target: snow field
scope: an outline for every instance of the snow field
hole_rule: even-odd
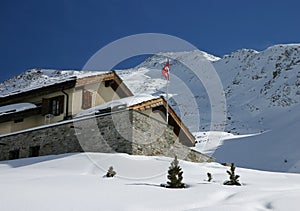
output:
[[[240,181],[243,186],[239,187],[225,186],[221,184],[229,178],[225,171],[229,168],[216,163],[193,163],[179,160],[183,170],[184,181],[189,187],[185,189],[171,189],[160,187],[160,183],[166,183],[166,177],[168,168],[172,159],[164,157],[131,156],[126,154],[78,153],[32,158],[0,162],[0,182],[3,190],[0,194],[1,210],[234,210],[297,210],[300,193],[300,174],[276,173],[236,168],[236,173],[241,176]],[[109,166],[113,166],[118,175],[113,178],[103,178]],[[209,183],[206,177],[207,172],[212,173],[213,182]]]

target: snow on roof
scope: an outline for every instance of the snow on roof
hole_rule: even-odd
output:
[[[36,108],[36,105],[35,105],[31,103],[16,103],[18,104],[14,104],[3,106],[0,107],[0,116],[3,115],[4,115],[8,114],[22,111],[34,108]]]
[[[109,108],[116,108],[122,106],[126,107],[126,108],[131,106],[134,105],[151,100],[159,98],[156,96],[148,95],[144,94],[140,94],[142,95],[132,96],[116,100],[114,100],[98,106],[85,110],[82,111],[75,115],[75,117],[80,117],[84,116],[91,115],[95,114],[97,111]]]
[[[71,80],[73,80],[90,76],[99,75],[103,74],[108,72],[100,71],[86,71],[64,70],[42,69],[30,69],[19,75],[0,83],[0,97],[3,97],[17,93],[20,93],[36,89],[54,84],[56,84]]]

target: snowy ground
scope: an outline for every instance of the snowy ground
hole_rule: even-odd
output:
[[[204,132],[197,132],[193,133],[194,137],[196,138],[196,142],[195,147],[191,148],[195,150],[210,156],[212,156],[216,150],[224,144],[224,141],[242,138],[250,137],[255,136],[261,134],[259,134],[237,135],[226,132],[220,131],[208,131]]]
[[[184,173],[184,182],[190,187],[186,189],[168,189],[160,187],[160,183],[166,183],[166,175],[171,159],[163,157],[130,156],[125,154],[82,153],[84,154],[67,154],[0,162],[0,185],[2,190],[0,194],[1,210],[107,210],[214,210],[218,211],[223,210],[238,211],[243,210],[298,210],[298,200],[300,196],[300,174],[276,173],[237,168],[236,173],[240,175],[243,186],[239,187],[225,186],[221,184],[227,179],[226,167],[216,163],[207,163],[201,164],[179,161]],[[107,178],[102,177],[111,164],[117,172],[117,177]],[[206,172],[213,173],[213,183],[206,182]]]

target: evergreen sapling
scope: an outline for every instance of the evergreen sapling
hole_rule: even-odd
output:
[[[112,166],[110,166],[106,174],[106,177],[114,177],[116,174],[116,172],[114,171]]]
[[[168,177],[169,181],[167,182],[168,186],[166,187],[173,188],[184,188],[186,184],[182,183],[183,177],[183,172],[180,166],[179,167],[179,162],[177,158],[177,156],[175,156],[175,159],[171,162],[171,166],[169,167],[167,179]]]
[[[212,178],[212,174],[208,172],[207,174],[208,178],[208,182],[211,182]]]
[[[240,177],[239,175],[235,175],[235,168],[234,163],[231,163],[230,171],[227,170],[228,175],[229,173],[229,179],[231,180],[227,181],[226,181],[222,184],[227,185],[232,185],[241,186],[241,185],[238,180],[239,176]]]

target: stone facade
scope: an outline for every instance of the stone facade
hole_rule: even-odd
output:
[[[135,110],[122,110],[93,117],[85,118],[42,127],[4,136],[0,136],[0,160],[4,160],[16,158],[25,158],[30,156],[59,154],[71,152],[98,152],[109,153],[120,152],[135,155],[160,156],[165,156],[174,157],[176,154],[180,159],[197,162],[214,161],[211,157],[206,156],[187,147],[181,144],[170,126]]]

